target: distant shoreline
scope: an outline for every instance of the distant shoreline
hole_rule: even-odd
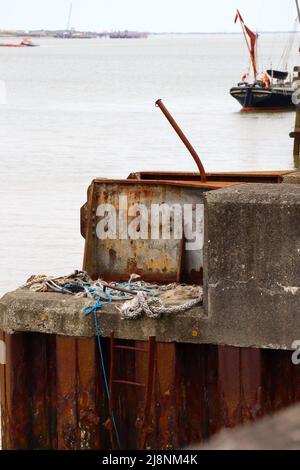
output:
[[[24,30],[0,30],[0,38],[9,37],[21,37],[44,38],[63,38],[65,33],[67,32],[58,30],[56,31],[40,30],[36,31]],[[175,35],[203,36],[220,35],[242,35],[242,32],[221,32],[178,32],[174,31],[168,32],[152,32],[142,31],[138,32],[134,31],[132,32],[140,34],[145,33],[150,36]],[[70,32],[75,37],[79,39],[93,39],[98,38],[107,37],[113,32],[106,32],[108,31],[100,32],[78,31],[74,31]],[[258,31],[258,34],[290,34],[294,33],[299,34],[300,32],[296,31]]]

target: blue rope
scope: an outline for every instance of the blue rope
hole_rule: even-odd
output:
[[[73,294],[76,293],[83,292],[85,291],[85,287],[75,283],[67,283],[69,284],[65,284],[62,288],[61,286],[61,293],[63,293],[63,295],[66,291]]]
[[[86,317],[93,313],[94,318],[95,328],[97,339],[98,348],[100,356],[101,365],[103,373],[107,400],[110,401],[110,393],[107,374],[105,365],[103,349],[100,329],[97,314],[98,309],[101,309],[103,305],[106,305],[112,302],[112,298],[105,292],[98,287],[85,287],[89,295],[95,299],[95,304],[91,306],[83,307],[83,313]],[[116,423],[114,412],[112,410],[112,415],[111,417],[116,437],[118,448],[121,449],[121,445],[118,430]],[[99,294],[99,293],[103,294],[107,299],[104,303]]]
[[[98,347],[100,355],[101,361],[101,365],[102,367],[105,384],[106,393],[108,401],[110,400],[110,394],[107,376],[106,369],[104,361],[104,357],[103,353],[102,342],[99,327],[97,315],[97,311],[94,311],[94,315],[95,325],[97,337]],[[120,439],[117,427],[114,412],[112,409],[112,415],[111,417],[116,437],[118,448],[121,449],[121,446]]]

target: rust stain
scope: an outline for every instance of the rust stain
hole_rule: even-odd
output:
[[[159,343],[156,348],[152,391],[148,409],[149,419],[145,421],[145,389],[117,383],[114,392],[114,402],[115,414],[123,449],[174,449],[206,439],[223,427],[234,426],[278,410],[300,400],[300,369],[291,364],[289,352],[196,345]],[[4,449],[110,449],[109,436],[111,426],[95,339],[79,339],[26,333],[11,335],[0,333],[0,339],[5,340],[7,347],[7,364],[0,366],[1,403]],[[147,342],[120,341],[122,347],[118,352],[115,367],[116,376],[140,383],[147,384],[148,356],[143,351],[147,346]],[[106,361],[109,361],[109,342],[104,338],[103,343]]]

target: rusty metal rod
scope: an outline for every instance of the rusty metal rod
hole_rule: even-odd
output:
[[[105,292],[107,288],[108,288],[112,290],[123,292],[123,293],[127,293],[133,295],[137,295],[137,291],[130,290],[128,289],[113,285],[106,283],[105,282],[103,289]]]
[[[196,151],[191,144],[176,122],[167,109],[161,99],[160,99],[156,101],[155,105],[160,108],[163,113],[175,131],[191,154],[199,170],[201,179],[201,182],[205,182],[207,181],[206,174],[204,167]]]

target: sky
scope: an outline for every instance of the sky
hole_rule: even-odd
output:
[[[295,0],[73,0],[71,26],[79,30],[99,31],[106,30],[121,30],[125,29],[155,32],[229,32],[238,31],[238,26],[234,24],[235,11],[238,6],[246,23],[253,29],[259,31],[285,31],[292,30],[296,14]],[[67,21],[71,0],[0,0],[0,29],[66,29]]]

